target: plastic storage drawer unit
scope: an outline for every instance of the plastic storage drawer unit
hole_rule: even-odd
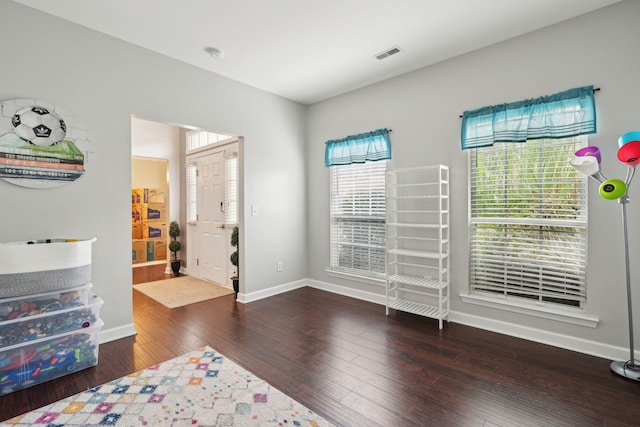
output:
[[[30,341],[37,339],[60,334],[71,331],[89,327],[98,320],[103,300],[94,294],[87,305],[70,308],[8,321],[0,322],[0,349],[5,347]]]
[[[17,319],[21,319],[45,313],[81,306],[87,305],[89,299],[92,283],[88,283],[79,287],[62,291],[57,291],[0,299],[0,323]]]
[[[6,394],[66,375],[70,373],[96,365],[98,361],[99,333],[103,325],[103,321],[99,319],[93,326],[64,334],[40,339],[0,349],[0,395]]]

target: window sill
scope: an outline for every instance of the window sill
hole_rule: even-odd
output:
[[[599,323],[599,319],[586,316],[579,310],[564,309],[543,305],[537,306],[521,303],[510,299],[495,297],[490,297],[481,295],[463,294],[459,294],[462,302],[483,306],[506,311],[567,323],[585,327],[596,328]]]
[[[356,281],[369,284],[380,286],[384,286],[387,280],[383,278],[379,278],[368,276],[360,275],[353,273],[349,273],[341,271],[326,269],[326,272],[328,276],[336,277],[344,279]]]

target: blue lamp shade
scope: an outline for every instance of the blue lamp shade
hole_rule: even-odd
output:
[[[619,137],[618,142],[618,146],[621,147],[629,142],[640,141],[640,132],[636,131],[632,131],[624,134]]]

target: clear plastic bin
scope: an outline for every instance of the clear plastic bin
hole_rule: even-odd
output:
[[[98,319],[103,300],[96,295],[92,295],[87,305],[78,306],[42,314],[0,322],[0,349],[5,347],[30,341],[71,331],[89,327],[95,323]]]
[[[92,285],[90,282],[82,286],[70,289],[49,292],[31,295],[27,295],[0,299],[0,322],[9,321],[22,318],[21,319],[50,312],[87,305],[89,298]]]
[[[99,333],[103,325],[102,319],[98,319],[91,327],[4,348],[0,352],[0,396],[63,376],[76,371],[96,365],[98,361],[99,341]]]

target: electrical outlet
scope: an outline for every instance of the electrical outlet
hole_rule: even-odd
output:
[[[282,272],[283,270],[283,262],[281,261],[277,261],[277,272]]]

